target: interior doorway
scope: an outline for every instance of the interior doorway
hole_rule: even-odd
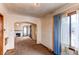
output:
[[[3,17],[4,16],[0,15],[0,55],[4,54],[3,53]]]
[[[31,39],[36,41],[37,44],[37,25],[33,23],[25,22],[16,22],[14,26],[15,32],[15,38],[25,38],[23,37],[27,38],[25,37],[30,37]]]
[[[27,54],[26,51],[22,49],[24,49],[28,50],[26,49],[30,50],[29,47],[31,47],[32,44],[37,44],[37,25],[32,23],[26,22],[16,22],[14,26],[15,28],[14,27],[15,31],[15,47],[16,53],[14,54],[21,54],[22,51],[25,51],[25,52],[22,53],[25,54],[23,53]],[[21,48],[22,47],[24,48]]]

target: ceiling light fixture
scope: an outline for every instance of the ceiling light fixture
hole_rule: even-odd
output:
[[[36,7],[39,7],[40,5],[40,3],[34,3],[35,8]]]
[[[19,23],[17,23],[16,26],[19,26]]]

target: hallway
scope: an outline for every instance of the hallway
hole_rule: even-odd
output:
[[[7,56],[9,54],[9,55],[13,53],[15,54],[13,55],[51,55],[52,53],[48,51],[48,49],[42,45],[40,44],[36,44],[35,41],[30,38],[26,38],[28,39],[24,38],[23,39],[21,38],[17,38],[15,44],[15,51],[11,53],[10,53],[7,51],[6,54]]]

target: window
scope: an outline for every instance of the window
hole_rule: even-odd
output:
[[[63,14],[61,21],[61,44],[65,44],[66,46],[67,48],[67,46],[74,49],[77,47],[78,43],[77,44],[78,38],[78,21],[76,12],[71,12],[73,13],[69,13],[68,16],[64,16]]]
[[[28,26],[24,26],[23,29],[23,36],[30,36],[30,29],[31,31],[29,24]]]
[[[69,46],[69,32],[70,34],[69,27],[69,17],[68,16],[66,17],[67,16],[62,16],[61,25],[61,42],[62,46],[67,45],[65,46]]]
[[[69,52],[70,50],[74,52],[72,53],[74,54],[78,54],[77,50],[78,52],[79,49],[79,23],[78,25],[79,21],[79,14],[78,14],[75,12],[71,13],[69,13],[68,16],[67,16],[63,14],[61,17],[61,50],[62,54],[73,54],[71,53]],[[68,47],[69,49],[69,50],[67,49]],[[64,50],[64,51],[63,52],[63,50]]]
[[[23,36],[27,36],[28,34],[28,26],[24,26],[23,29]]]
[[[69,17],[70,23],[69,21],[70,25],[69,24],[70,28],[69,31],[70,29],[70,34],[69,32],[70,36],[70,48],[71,48],[75,49],[76,45],[76,41],[78,40],[78,26],[77,28],[78,24],[77,21],[78,23],[77,18],[77,14],[75,13],[73,13],[69,15]]]
[[[74,15],[71,15],[71,46],[74,47],[75,47],[77,39],[78,39],[78,30],[77,32],[78,27],[76,26],[78,26],[76,14],[72,14]]]

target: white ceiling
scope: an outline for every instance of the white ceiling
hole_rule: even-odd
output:
[[[18,14],[27,15],[38,17],[41,17],[49,13],[54,11],[59,8],[67,4],[65,3],[40,3],[40,6],[38,7],[36,7],[32,4],[34,3],[7,3],[9,4],[4,4],[4,5],[7,9],[9,12],[18,13]]]

